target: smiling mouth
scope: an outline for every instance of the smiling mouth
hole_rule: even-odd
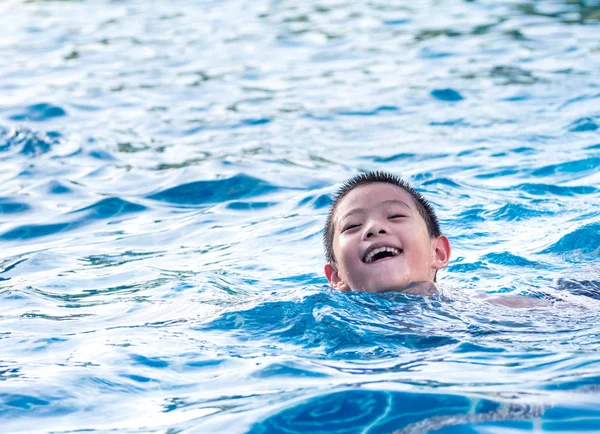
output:
[[[382,259],[390,257],[394,257],[402,253],[401,249],[390,247],[381,247],[375,249],[371,251],[365,256],[363,260],[366,264],[370,264],[378,261]]]

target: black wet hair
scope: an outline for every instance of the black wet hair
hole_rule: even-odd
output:
[[[384,183],[394,185],[402,189],[412,197],[420,214],[425,222],[430,238],[436,238],[442,235],[438,219],[432,206],[423,196],[400,177],[387,172],[376,171],[358,174],[346,181],[336,193],[330,206],[324,230],[323,238],[327,263],[335,263],[335,258],[333,250],[334,229],[334,215],[338,205],[343,198],[356,188],[360,186],[376,183]]]

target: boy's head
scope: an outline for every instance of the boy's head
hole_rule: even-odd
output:
[[[401,289],[412,283],[435,280],[436,271],[447,266],[450,255],[450,245],[448,239],[441,234],[439,223],[432,207],[420,194],[397,176],[382,172],[370,172],[358,175],[345,182],[336,195],[330,208],[324,232],[326,256],[325,274],[330,284],[336,289],[375,292],[391,291]]]

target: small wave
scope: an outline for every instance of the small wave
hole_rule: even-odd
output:
[[[495,66],[490,72],[490,77],[505,79],[500,85],[527,85],[534,84],[540,81],[540,79],[534,76],[532,72],[518,67],[501,65],[503,66]]]
[[[83,263],[98,267],[108,267],[143,260],[150,257],[162,256],[162,253],[158,251],[153,251],[145,252],[139,251],[127,250],[123,252],[112,254],[95,254],[83,257],[79,260]]]
[[[519,147],[512,149],[511,148],[511,152],[522,154],[531,155],[537,153],[538,151],[534,148],[523,146],[521,147]]]
[[[278,187],[259,179],[244,174],[240,174],[229,178],[215,180],[199,181],[183,184],[170,188],[148,196],[149,199],[161,201],[175,204],[190,205],[201,205],[218,203],[250,197],[258,196],[278,189]]]
[[[497,178],[505,176],[510,176],[519,173],[519,170],[508,168],[509,169],[500,170],[496,170],[485,173],[475,175],[475,178],[484,179],[488,179]]]
[[[90,316],[93,316],[93,314],[80,314],[64,315],[60,316],[56,315],[50,315],[32,312],[20,314],[20,318],[25,319],[29,319],[33,318],[40,319],[55,321],[71,321]]]
[[[496,220],[519,221],[552,214],[551,212],[533,208],[520,204],[508,203],[495,210],[487,211],[483,213],[483,217],[490,217]]]
[[[138,354],[131,354],[130,357],[134,365],[140,365],[152,368],[157,368],[161,369],[169,367],[169,363],[166,361],[156,357],[148,357]]]
[[[597,188],[589,186],[561,186],[548,184],[524,183],[513,187],[511,189],[523,191],[529,194],[537,196],[546,196],[550,195],[563,196],[571,196],[591,194],[598,192]]]
[[[104,219],[122,215],[144,211],[147,207],[127,201],[117,197],[111,197],[109,198],[103,199],[91,205],[72,212],[75,213],[83,212],[87,211],[86,217],[92,219]]]
[[[412,160],[417,155],[413,153],[400,153],[391,156],[385,157],[381,157],[377,156],[369,157],[371,158],[373,162],[379,162],[384,163],[402,160]]]
[[[280,411],[253,426],[250,434],[263,434],[279,432],[294,433],[323,433],[327,432],[346,433],[374,432],[381,433],[417,433],[430,432],[446,427],[463,427],[467,424],[486,422],[498,422],[520,420],[528,420],[542,415],[545,408],[541,406],[521,405],[514,403],[506,403],[449,393],[405,392],[378,390],[360,390],[352,389],[327,393],[306,399]]]
[[[278,204],[277,202],[257,202],[237,201],[233,201],[235,202],[230,202],[227,206],[228,209],[239,211],[248,211],[259,210],[269,208]]]
[[[564,173],[571,174],[593,172],[597,171],[600,167],[600,158],[596,157],[597,158],[590,158],[566,162],[558,164],[550,165],[537,169],[532,172],[532,176],[543,177]]]
[[[442,101],[454,102],[463,100],[464,98],[458,91],[448,88],[446,89],[436,89],[431,92],[431,95],[435,98]]]
[[[478,205],[462,211],[461,211],[453,221],[452,225],[456,227],[463,227],[472,228],[474,223],[481,223],[487,220],[482,216],[483,210],[484,209]]]
[[[565,290],[572,294],[586,296],[595,299],[600,300],[600,276],[598,280],[579,280],[568,278],[564,278],[558,279],[557,284],[557,290]]]
[[[399,111],[399,108],[395,106],[381,106],[371,110],[357,110],[341,111],[337,112],[338,115],[349,116],[375,116],[382,113],[395,112]]]
[[[302,206],[310,205],[314,209],[322,209],[327,207],[331,205],[333,199],[328,195],[323,194],[315,196],[311,195],[301,200],[297,205]]]
[[[267,364],[256,371],[252,375],[253,378],[279,378],[283,377],[296,378],[300,377],[325,378],[330,376],[323,372],[321,372],[311,365],[305,366],[298,361],[287,361],[280,363],[275,363]]]
[[[361,158],[370,160],[376,163],[386,163],[398,161],[408,161],[412,162],[425,161],[429,161],[433,159],[439,159],[448,157],[448,154],[426,154],[404,153],[393,154],[395,155],[385,156],[366,156]]]
[[[241,128],[246,127],[250,127],[263,125],[271,123],[273,119],[267,118],[249,118],[247,119],[243,119],[235,123],[228,123],[207,125],[203,125],[195,127],[185,130],[185,135],[190,135],[198,133],[205,131],[216,130],[229,130]]]
[[[60,134],[55,132],[40,133],[25,127],[15,128],[10,130],[0,127],[0,152],[15,152],[19,154],[30,156],[34,156],[48,152],[59,142]]]
[[[449,178],[441,177],[442,178],[437,178],[423,182],[421,186],[429,186],[433,185],[436,186],[440,185],[447,186],[455,188],[461,188],[461,186],[457,183]]]
[[[24,112],[11,116],[10,117],[11,120],[20,121],[43,121],[54,118],[59,117],[66,116],[66,112],[63,108],[47,103],[38,103],[40,104],[31,105],[26,107]]]
[[[67,414],[76,412],[77,408],[71,401],[72,396],[62,388],[55,388],[51,394],[38,391],[34,394],[18,393],[0,393],[0,416],[9,420],[13,420],[17,418],[34,417],[44,417],[63,416]]]
[[[445,121],[430,121],[429,124],[431,126],[454,127],[467,127],[471,125],[463,118],[458,118],[454,119],[450,119]]]
[[[569,99],[558,108],[560,110],[570,105],[575,104],[580,104],[584,101],[594,100],[592,99],[600,98],[600,94],[583,94],[585,95],[580,95],[576,97],[572,98]]]
[[[15,410],[31,410],[35,408],[41,407],[45,407],[50,406],[51,402],[50,401],[32,396],[17,394],[0,394],[0,400],[3,404],[3,409],[0,414],[14,413]]]
[[[14,199],[6,197],[0,197],[0,214],[10,214],[22,212],[26,211],[30,209],[29,205],[25,203],[16,201]]]
[[[72,229],[76,226],[75,223],[66,222],[62,223],[39,225],[22,225],[1,234],[0,235],[0,239],[9,241],[18,240],[26,240],[55,234]]]
[[[538,262],[532,261],[520,256],[512,254],[508,252],[500,252],[498,253],[490,253],[483,256],[482,259],[492,264],[499,265],[511,266],[520,267],[538,267],[542,266]]]
[[[129,202],[119,198],[114,197],[104,199],[87,207],[72,212],[71,214],[80,213],[84,213],[83,216],[72,221],[48,224],[31,224],[19,226],[1,234],[0,239],[5,240],[24,240],[42,237],[56,234],[81,227],[91,220],[99,220],[143,211],[148,209],[144,206]]]
[[[480,270],[488,268],[485,262],[481,261],[477,261],[472,263],[455,263],[448,266],[447,270],[450,272],[466,273]]]
[[[558,241],[546,249],[540,252],[543,254],[549,253],[560,254],[565,254],[577,252],[588,254],[600,251],[600,223],[592,223],[583,226],[565,235]]]
[[[87,154],[91,157],[98,160],[110,161],[114,161],[116,160],[114,156],[113,156],[108,152],[104,150],[99,149],[90,150]]]
[[[455,339],[423,326],[414,315],[415,311],[426,310],[423,305],[431,302],[420,297],[412,297],[400,294],[377,296],[362,293],[344,294],[329,291],[306,296],[300,301],[289,300],[267,301],[249,309],[223,313],[217,318],[201,326],[201,330],[232,334],[232,345],[236,339],[244,341],[262,342],[273,350],[278,346],[273,346],[273,339],[281,346],[299,346],[317,356],[329,358],[361,359],[380,358],[416,349],[435,348],[458,343]],[[234,345],[235,351],[239,351],[238,345]]]
[[[262,434],[279,432],[294,433],[322,433],[326,432],[347,433],[364,432],[366,427],[379,427],[377,422],[387,413],[390,400],[388,393],[377,391],[349,390],[318,396],[283,410],[252,427],[250,434]]]
[[[567,127],[570,132],[583,132],[596,131],[599,127],[594,118],[585,117],[587,118],[581,118],[577,120],[572,123]]]
[[[255,119],[245,119],[240,122],[241,127],[242,126],[250,126],[261,125],[266,124],[271,122],[271,119],[267,118],[257,118]]]
[[[50,181],[47,186],[47,192],[51,194],[64,194],[71,193],[73,190],[69,187],[62,183],[58,181]]]

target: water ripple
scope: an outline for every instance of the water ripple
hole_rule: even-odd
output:
[[[0,163],[0,246],[4,255],[0,259],[0,420],[3,432],[300,432],[397,433],[511,431],[598,431],[600,312],[598,261],[600,158],[598,101],[600,24],[597,0],[484,2],[453,0],[413,2],[253,2],[248,0],[145,2],[100,0],[95,2],[49,1],[0,2]],[[332,195],[346,178],[367,170],[387,170],[405,177],[432,202],[452,245],[451,265],[438,273],[439,295],[423,298],[400,294],[340,293],[326,286],[321,234]]]
[[[34,156],[48,152],[57,144],[60,137],[60,133],[52,132],[40,133],[30,129],[22,127],[8,130],[4,128],[0,127],[0,152],[14,152],[28,156]]]
[[[201,205],[217,203],[223,201],[223,197],[227,200],[237,200],[249,197],[255,197],[276,190],[277,187],[259,179],[242,174],[228,178],[208,181],[199,181],[178,185],[148,196],[151,199],[175,204],[194,205]]]
[[[135,213],[144,211],[148,208],[138,204],[132,203],[117,197],[113,197],[109,198],[103,199],[91,205],[72,212],[75,213],[84,213],[85,215],[84,219],[105,219],[132,213]]]
[[[584,175],[587,173],[598,171],[600,168],[600,158],[588,158],[584,159],[566,162],[542,167],[533,171],[531,175],[539,177],[554,176],[558,174],[578,174]]]
[[[47,103],[39,103],[26,107],[23,112],[10,116],[9,119],[16,121],[44,121],[52,119],[52,118],[66,116],[66,112],[63,108]]]
[[[585,254],[596,253],[600,253],[600,223],[590,223],[574,230],[561,237],[558,241],[540,253],[569,254],[579,252]]]

